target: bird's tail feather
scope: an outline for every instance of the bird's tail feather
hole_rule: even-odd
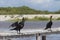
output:
[[[9,30],[13,30],[15,29],[11,29]]]
[[[43,29],[46,30],[48,28]]]

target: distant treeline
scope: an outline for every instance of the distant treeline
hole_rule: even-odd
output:
[[[33,9],[26,6],[22,6],[20,7],[0,7],[0,15],[13,14],[60,14],[60,10],[55,12],[44,11],[38,10]]]

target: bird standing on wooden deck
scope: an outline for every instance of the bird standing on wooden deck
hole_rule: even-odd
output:
[[[51,27],[53,23],[52,20],[52,16],[50,16],[50,20],[47,24],[45,30],[49,28],[50,28],[50,32],[51,31]]]
[[[20,34],[20,30],[24,27],[24,23],[25,21],[24,17],[23,17],[21,22],[17,23],[19,22],[16,22],[10,26],[14,27],[14,28],[10,30],[16,30],[18,34],[18,31]]]

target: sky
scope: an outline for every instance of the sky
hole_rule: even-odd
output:
[[[39,10],[45,10],[52,11],[56,11],[60,10],[60,0],[0,0],[0,7],[18,7],[23,6],[27,6],[34,9]]]

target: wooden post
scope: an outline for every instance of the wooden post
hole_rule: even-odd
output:
[[[44,34],[42,37],[42,40],[46,40],[46,36]]]
[[[3,36],[3,40],[6,40],[6,38],[7,37]]]
[[[4,40],[10,40],[12,39],[8,39],[10,38],[4,36],[3,39]]]
[[[36,34],[36,40],[40,40],[40,34],[38,34],[40,33]]]

